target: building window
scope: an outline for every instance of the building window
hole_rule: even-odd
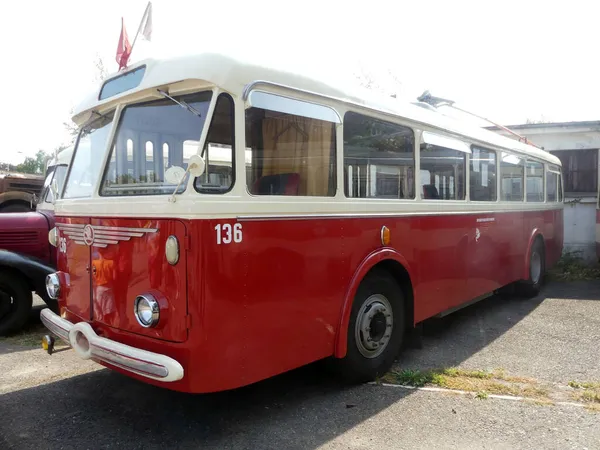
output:
[[[598,149],[585,150],[569,150],[551,151],[551,153],[558,157],[561,161],[563,170],[564,191],[570,193],[597,193],[598,161]]]
[[[518,156],[513,154],[502,152],[500,169],[501,185],[501,199],[505,201],[523,201],[524,197],[523,192],[524,168],[524,158]]]
[[[335,123],[323,120],[253,107],[246,111],[246,143],[250,155],[247,167],[247,186],[250,193],[255,195],[320,196],[334,196],[336,188],[335,139]]]
[[[431,143],[422,142],[420,148],[420,176],[421,194],[423,199],[458,200],[465,200],[465,192],[466,152]]]
[[[383,121],[352,112],[347,112],[344,118],[344,158],[345,196],[355,198],[374,198],[411,199],[415,198],[414,185],[414,132],[408,127]]]
[[[496,153],[493,151],[472,146],[472,154],[470,158],[470,178],[469,182],[470,188],[470,200],[475,201],[495,201],[497,197],[496,192]]]
[[[531,161],[527,161],[526,179],[527,181],[527,202],[544,202],[544,166],[542,163]]]

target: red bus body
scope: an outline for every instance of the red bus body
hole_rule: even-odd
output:
[[[397,262],[409,272],[414,290],[414,324],[527,276],[527,250],[537,234],[545,236],[547,266],[554,264],[562,252],[562,209],[544,212],[444,215],[415,217],[351,218],[327,218],[308,220],[243,220],[244,242],[232,248],[217,245],[213,238],[215,225],[231,221],[158,221],[150,219],[85,218],[62,222],[137,228],[144,224],[167,233],[176,233],[188,246],[181,266],[170,267],[163,258],[164,250],[147,236],[91,253],[89,247],[67,243],[67,253],[59,257],[59,268],[71,276],[71,288],[66,294],[67,319],[74,321],[91,321],[98,334],[132,346],[165,354],[179,361],[190,376],[168,385],[171,389],[195,392],[213,392],[243,386],[335,354],[342,356],[345,352],[346,311],[357,283],[370,268],[384,259]],[[178,295],[171,303],[169,329],[149,332],[137,324],[128,300],[147,288]],[[99,261],[110,261],[114,269],[102,282],[102,287],[93,282],[88,269]],[[391,230],[391,244],[383,247],[380,241],[380,228],[385,225]],[[165,383],[131,375],[160,386]],[[480,230],[479,245],[476,241],[476,229]]]
[[[335,202],[315,204],[315,212],[286,196],[271,201],[287,202],[278,214],[267,213],[276,206],[249,195],[244,185],[228,197],[205,196],[192,192],[173,203],[164,196],[140,198],[141,207],[128,196],[114,199],[93,194],[93,200],[60,198],[56,207],[58,258],[59,316],[42,311],[45,326],[71,344],[80,355],[142,381],[175,390],[189,392],[212,392],[240,387],[327,357],[343,358],[347,355],[353,302],[363,279],[375,267],[383,268],[403,286],[409,325],[414,325],[530,276],[530,254],[535,242],[542,243],[545,267],[553,266],[563,252],[563,203],[530,203],[489,202],[470,207],[473,202],[429,202],[420,198],[399,204],[383,213],[373,211],[371,199],[342,210]],[[134,313],[133,301],[143,293],[152,293],[160,305],[160,319],[155,327],[144,327]],[[180,244],[177,263],[167,263],[165,244],[171,235]],[[244,149],[242,103],[236,103],[236,139]],[[181,375],[166,383],[152,373],[165,371],[168,365]],[[156,85],[167,83],[149,68],[149,76]],[[235,231],[237,237],[224,239],[221,230]],[[235,74],[222,62],[211,66]],[[383,226],[389,230],[389,241],[384,237]],[[99,353],[88,352],[94,346]]]

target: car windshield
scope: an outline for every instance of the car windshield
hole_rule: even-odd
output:
[[[102,162],[106,149],[107,142],[114,116],[114,111],[110,113],[99,117],[91,122],[81,130],[76,147],[70,170],[69,171],[63,198],[82,198],[91,197],[93,189],[100,175]]]
[[[108,164],[100,192],[101,196],[145,195],[172,194],[186,169],[190,156],[197,153],[200,138],[206,119],[212,95],[211,90],[188,95],[173,97],[167,95],[165,99],[132,105],[125,108],[120,117],[117,134],[114,139]],[[183,182],[177,192],[183,192],[187,183]]]

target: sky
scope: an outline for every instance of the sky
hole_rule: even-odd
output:
[[[600,120],[598,78],[599,34],[597,24],[599,8],[593,1],[548,2],[527,0],[479,1],[451,0],[409,2],[372,0],[361,2],[331,0],[273,1],[203,1],[153,0],[153,42],[137,42],[130,63],[144,58],[208,51],[236,52],[265,63],[275,62],[293,70],[322,77],[333,83],[355,83],[359,73],[366,73],[385,93],[396,94],[403,100],[413,101],[426,89],[436,96],[452,99],[458,106],[506,125],[522,123],[528,119],[554,121]],[[17,163],[43,149],[49,152],[69,139],[62,122],[70,121],[70,111],[94,85],[94,59],[99,55],[111,73],[118,69],[115,57],[122,16],[131,42],[136,34],[147,0],[105,0],[98,2],[59,0],[55,2],[23,0],[4,5],[0,20],[2,106],[0,120],[4,145],[0,151],[0,161]]]

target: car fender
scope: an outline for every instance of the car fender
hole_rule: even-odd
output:
[[[35,258],[18,253],[2,249],[0,252],[0,270],[9,269],[20,273],[29,283],[37,294],[50,306],[54,306],[57,302],[50,299],[47,294],[45,284],[46,276],[56,271],[54,267],[46,264]]]

